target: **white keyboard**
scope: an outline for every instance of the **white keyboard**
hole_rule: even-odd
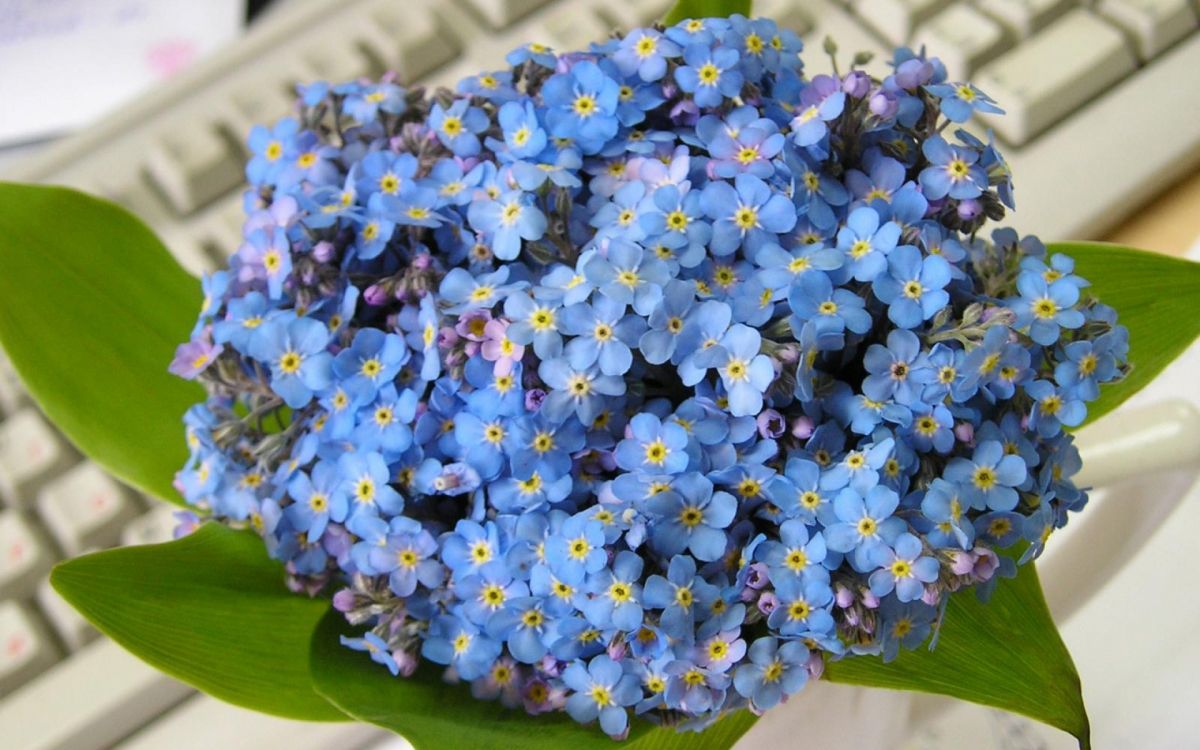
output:
[[[829,69],[820,42],[828,35],[837,41],[843,68],[858,50],[876,54],[868,69],[881,73],[895,44],[923,45],[943,59],[953,80],[968,77],[1007,108],[1007,117],[972,124],[977,133],[993,127],[1017,180],[1014,225],[1047,238],[1095,238],[1200,162],[1200,0],[758,0],[754,9],[800,32],[808,42],[805,61],[811,74]],[[70,185],[109,197],[135,211],[165,238],[172,252],[193,273],[215,268],[238,246],[245,137],[251,126],[287,114],[296,82],[317,79],[337,81],[396,69],[405,81],[448,86],[467,74],[501,67],[504,53],[528,40],[564,49],[582,48],[616,30],[660,18],[670,0],[291,0],[239,42],[88,130],[6,170],[2,178]],[[352,725],[309,725],[267,718],[219,704],[148,668],[96,633],[48,588],[45,576],[54,561],[91,549],[169,539],[172,521],[166,506],[153,507],[79,456],[36,410],[0,354],[0,744],[7,750],[149,750],[153,748],[401,748],[376,730]]]

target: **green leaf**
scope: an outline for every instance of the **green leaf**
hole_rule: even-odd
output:
[[[899,656],[888,665],[873,657],[853,657],[826,664],[825,677],[834,682],[941,694],[1018,713],[1067,731],[1078,739],[1081,748],[1090,748],[1090,731],[1078,674],[1051,618],[1032,562],[1019,567],[1017,578],[999,582],[989,602],[981,603],[971,590],[951,595],[935,649],[901,650]]]
[[[329,602],[297,595],[284,586],[282,566],[267,557],[260,537],[208,523],[189,536],[166,544],[112,549],[58,564],[50,578],[55,589],[103,632],[149,664],[217,698],[246,708],[289,718],[317,721],[344,721],[348,718],[313,691],[308,669],[309,645],[314,628],[330,607]]]
[[[440,668],[424,662],[412,678],[397,678],[363,654],[340,645],[339,635],[360,635],[349,627],[341,614],[331,610],[313,634],[310,665],[316,691],[347,714],[403,735],[418,750],[431,750],[435,748],[502,748],[519,747],[523,750],[615,750],[727,750],[750,728],[756,718],[746,710],[727,716],[703,733],[680,733],[636,720],[628,740],[617,745],[595,726],[580,726],[562,712],[531,716],[518,709],[506,709],[497,702],[476,700],[465,685],[448,685],[440,679]]]
[[[126,482],[155,496],[180,502],[170,482],[187,457],[181,417],[189,406],[203,399],[203,390],[166,372],[176,346],[188,337],[200,304],[200,285],[178,265],[154,234],[134,216],[112,204],[69,189],[0,183],[0,342],[35,399],[47,415],[79,449]]]
[[[751,0],[678,0],[674,6],[667,12],[662,21],[664,25],[670,26],[687,19],[697,19],[715,17],[723,18],[736,14],[749,16],[751,11]]]
[[[1091,282],[1090,292],[1117,310],[1119,322],[1129,328],[1130,338],[1130,360],[1134,369],[1124,381],[1101,388],[1100,398],[1088,405],[1088,423],[1115,408],[1144,387],[1200,335],[1200,318],[1195,309],[1200,296],[1200,263],[1106,243],[1082,242],[1066,242],[1047,244],[1048,253],[1062,253],[1075,258],[1075,271]]]

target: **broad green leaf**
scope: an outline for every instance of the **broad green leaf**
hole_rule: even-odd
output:
[[[440,679],[440,668],[424,663],[412,678],[393,677],[386,669],[371,661],[365,654],[340,646],[339,635],[360,635],[348,625],[340,614],[332,610],[316,629],[312,640],[311,669],[316,691],[350,716],[385,728],[404,736],[418,750],[433,750],[443,748],[520,748],[524,750],[694,750],[728,750],[750,727],[756,718],[746,710],[733,713],[702,733],[680,733],[636,720],[628,740],[619,744],[606,737],[596,725],[580,726],[562,712],[530,717],[521,710],[506,709],[497,702],[476,700],[465,685],[449,685]]]
[[[751,0],[678,0],[664,16],[663,23],[668,26],[673,25],[683,20],[716,17],[724,18],[736,14],[749,15],[751,11]]]
[[[988,603],[981,603],[972,591],[963,591],[950,597],[935,649],[902,650],[894,661],[887,664],[873,657],[853,657],[826,664],[825,677],[834,682],[941,694],[1018,713],[1059,728],[1075,736],[1084,750],[1090,747],[1090,728],[1082,697],[1079,676],[1047,608],[1033,563],[1020,566],[1016,579],[1000,581]]]
[[[50,578],[55,589],[103,632],[149,664],[221,700],[269,714],[312,721],[344,721],[348,718],[313,691],[308,668],[308,651],[313,630],[330,606],[327,601],[297,595],[284,586],[282,566],[268,557],[258,536],[208,523],[189,536],[164,544],[114,549],[83,556],[56,566]]]
[[[1101,397],[1088,406],[1088,422],[1092,421],[1115,408],[1144,387],[1168,364],[1183,352],[1200,334],[1200,315],[1196,312],[1200,299],[1200,263],[1106,243],[1080,242],[1048,243],[1047,248],[1050,253],[1062,253],[1075,258],[1075,271],[1092,283],[1090,290],[1104,303],[1116,308],[1120,323],[1128,327],[1130,336],[1130,360],[1134,369],[1124,381],[1101,388]]]
[[[187,457],[181,417],[189,406],[203,399],[203,390],[166,372],[177,344],[187,338],[200,306],[200,285],[179,266],[149,229],[122,208],[69,189],[0,183],[0,342],[35,399],[48,416],[78,448],[129,484],[162,498],[180,502],[170,482]]]

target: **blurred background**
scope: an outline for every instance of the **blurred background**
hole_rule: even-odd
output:
[[[299,80],[337,81],[394,70],[406,84],[450,85],[466,74],[501,67],[505,52],[529,40],[567,50],[661,17],[670,0],[0,0],[0,179],[66,184],[109,198],[137,213],[162,236],[177,259],[194,274],[220,267],[240,242],[244,139],[251,126],[286,115]],[[753,8],[803,35],[809,73],[828,71],[821,40],[836,39],[843,69],[858,51],[875,53],[867,69],[881,74],[895,45],[922,46],[943,59],[952,80],[972,80],[1009,112],[968,125],[981,137],[992,130],[1015,175],[1017,210],[1007,222],[1048,239],[1104,239],[1200,260],[1200,2],[1196,0],[762,0]],[[35,408],[0,351],[0,743],[8,750],[131,750],[287,747],[291,750],[397,750],[408,745],[369,727],[301,724],[264,717],[218,703],[141,664],[98,634],[51,591],[45,576],[55,561],[94,549],[168,539],[173,523],[169,509],[123,487],[76,453]],[[1052,541],[1039,567],[1051,606],[1082,677],[1096,747],[1127,749],[1197,747],[1186,713],[1199,701],[1199,598],[1169,575],[1200,521],[1198,349],[1195,345],[1151,387],[1080,435],[1096,491],[1090,508]],[[921,750],[1070,748],[1070,737],[1009,714],[939,699],[821,684],[764,718],[739,746],[798,747],[793,738],[802,721],[811,747]],[[815,716],[836,729],[824,737],[812,734]]]

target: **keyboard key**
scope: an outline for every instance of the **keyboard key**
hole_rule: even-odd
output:
[[[171,254],[189,274],[197,276],[217,270],[219,267],[214,257],[192,232],[175,230],[163,232],[161,238]]]
[[[978,7],[1001,22],[1018,38],[1025,38],[1040,30],[1067,11],[1075,4],[1075,0],[976,0]]]
[[[384,62],[386,67],[399,73],[403,83],[411,83],[450,60],[459,52],[458,41],[444,31],[436,14],[424,6],[400,5],[388,0],[379,3],[370,15],[376,24],[375,28],[364,29],[364,47]]]
[[[1139,58],[1143,61],[1148,61],[1170,46],[1196,29],[1198,23],[1196,14],[1190,6],[1190,0],[1102,0],[1099,6],[1099,12],[1132,35]]]
[[[773,19],[781,29],[787,29],[798,35],[804,35],[813,28],[813,19],[805,10],[804,0],[764,0],[753,5],[754,15]]]
[[[674,4],[673,0],[613,0],[605,3],[599,10],[609,16],[614,25],[626,30],[636,27],[650,25],[660,20]],[[756,9],[755,15],[761,15]]]
[[[530,27],[528,39],[548,45],[559,51],[587,49],[592,42],[601,42],[608,38],[613,29],[609,23],[585,7],[566,5],[560,5],[539,15],[534,24]]]
[[[0,415],[14,413],[27,402],[24,387],[10,360],[0,351]]]
[[[330,750],[334,748],[359,748],[368,743],[387,736],[385,731],[372,725],[349,722],[311,723],[278,718],[230,705],[205,695],[196,695],[163,717],[140,730],[136,735],[116,745],[113,750],[239,750],[285,749],[290,750]]]
[[[108,639],[97,639],[28,683],[14,694],[0,700],[0,727],[4,727],[4,746],[16,750],[105,750],[193,692],[190,688],[150,667]]]
[[[361,48],[354,44],[354,26],[347,25],[333,29],[323,29],[320,34],[321,41],[305,51],[301,58],[309,72],[300,76],[300,80],[306,82],[321,80],[334,85],[353,80],[363,76],[372,76],[383,72],[376,61]],[[331,44],[328,40],[339,40]]]
[[[546,4],[549,0],[465,0],[467,5],[471,7],[495,29],[502,29],[510,25],[515,21]]]
[[[43,484],[76,461],[77,456],[60,435],[55,432],[41,414],[33,407],[26,407],[11,415],[0,427],[0,495],[10,507],[28,507]]]
[[[918,29],[913,40],[913,47],[925,45],[929,53],[940,58],[946,67],[950,80],[964,80],[979,66],[991,60],[1004,50],[1007,36],[1003,28],[995,21],[968,5],[952,5],[936,15]]]
[[[116,545],[127,522],[133,519],[140,511],[126,489],[90,461],[85,461],[47,484],[40,492],[37,500],[38,510],[43,522],[67,556],[75,556],[85,549],[93,547],[104,548]]]
[[[72,652],[76,651],[99,636],[98,631],[71,605],[54,590],[47,578],[37,587],[36,602],[62,643]]]
[[[240,125],[231,131],[231,135],[245,156],[248,152],[245,143],[251,128],[255,125],[271,126],[278,120],[290,114],[294,114],[296,98],[295,92],[289,93],[287,85],[281,80],[272,76],[256,80],[248,81],[235,88],[229,95]]]
[[[901,45],[907,43],[915,29],[923,22],[948,5],[951,0],[858,0],[853,5],[854,12],[876,31],[878,35],[893,45]]]
[[[25,607],[14,601],[2,601],[0,605],[0,696],[4,696],[44,671],[58,660],[58,653],[47,634],[31,615]],[[7,724],[0,724],[5,727],[6,743],[9,732]]]
[[[186,217],[236,187],[241,182],[243,173],[241,155],[228,135],[217,128],[213,123],[185,123],[164,127],[162,137],[151,146],[147,155],[146,169],[149,177],[162,192],[173,209]]]
[[[179,509],[156,500],[151,510],[129,522],[122,533],[120,543],[124,546],[161,543],[170,541],[174,539],[174,531],[178,523],[174,515]]]
[[[40,580],[47,576],[57,557],[48,543],[28,519],[16,510],[0,511],[0,600],[27,597],[33,593]]]
[[[998,101],[1008,114],[1004,116],[989,116],[985,118],[1001,137],[1013,145],[1024,144],[1134,70],[1137,62],[1119,30],[1084,10],[1077,9],[1071,11],[1024,43],[983,68],[974,78],[980,88]]]

